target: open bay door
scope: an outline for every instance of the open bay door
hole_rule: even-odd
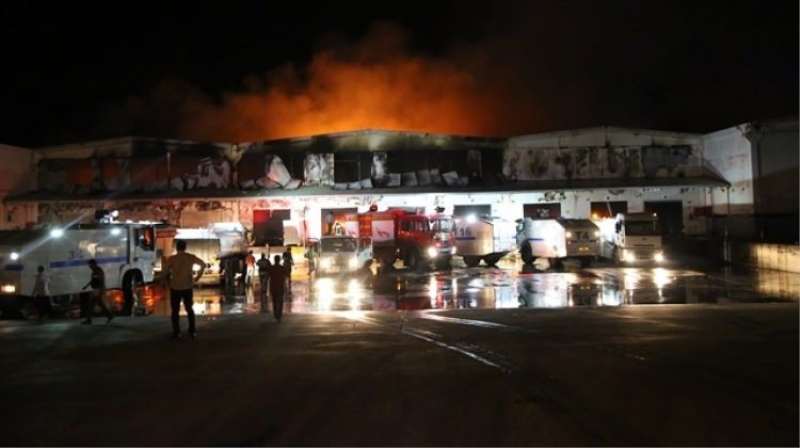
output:
[[[292,220],[283,220],[283,240],[284,246],[297,246],[301,245],[302,237],[300,231],[300,223]]]

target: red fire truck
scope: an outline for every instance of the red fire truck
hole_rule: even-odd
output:
[[[379,212],[374,205],[369,212],[360,213],[356,216],[359,236],[372,238],[374,258],[379,261],[382,269],[391,268],[397,260],[401,260],[405,267],[416,269],[433,266],[439,269],[449,268],[454,251],[455,238],[453,217],[443,213],[443,209],[437,208],[435,213],[427,214],[421,209],[391,209]]]

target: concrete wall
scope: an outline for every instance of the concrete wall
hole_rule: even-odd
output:
[[[730,262],[733,264],[744,265],[756,268],[773,270],[796,273],[800,273],[800,245],[767,244],[755,243],[753,244],[743,243],[737,244],[735,243],[731,245]]]
[[[720,175],[731,184],[730,189],[716,188],[710,190],[709,204],[713,207],[713,214],[751,215],[754,211],[753,161],[751,144],[745,136],[745,130],[739,127],[734,127],[703,136],[703,151],[706,162],[711,169]]]
[[[776,120],[760,123],[752,133],[751,140],[754,146],[755,170],[755,191],[756,225],[759,238],[765,241],[776,243],[791,243],[800,240],[800,227],[798,223],[800,216],[800,146],[798,139],[798,120]]]
[[[752,131],[751,139],[754,143],[755,154],[756,204],[756,212],[760,214],[771,214],[796,213],[800,207],[800,197],[798,183],[800,179],[800,142],[798,136],[798,120],[776,120],[757,124],[757,130]]]
[[[707,201],[712,207],[713,215],[731,215],[725,222],[730,237],[762,240],[774,242],[792,242],[798,240],[798,220],[800,205],[799,183],[800,179],[800,155],[798,139],[798,121],[796,117],[747,123],[703,136],[704,156],[708,166],[732,184],[730,188],[714,188],[707,191]]]
[[[718,238],[688,238],[675,241],[670,249],[674,253],[669,255],[686,260],[692,264],[697,265],[708,263],[712,265],[727,264],[779,272],[800,273],[800,244],[778,244],[752,243],[741,241],[729,241],[726,251],[724,239]]]
[[[703,174],[703,160],[699,135],[610,128],[592,128],[592,129],[542,134],[511,138],[503,155],[503,173],[506,178],[521,181],[565,179],[619,179],[622,185],[629,179],[652,178],[675,178],[699,176]]]

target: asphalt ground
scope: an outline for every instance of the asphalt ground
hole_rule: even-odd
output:
[[[745,303],[539,309],[474,309],[374,312],[349,311],[290,313],[278,324],[268,312],[199,316],[197,338],[171,339],[168,316],[120,317],[108,324],[80,325],[73,318],[43,321],[2,320],[0,387],[2,414],[0,433],[5,446],[798,446],[798,303]]]

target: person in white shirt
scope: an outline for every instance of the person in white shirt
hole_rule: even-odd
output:
[[[186,312],[189,326],[188,330],[191,337],[196,337],[195,316],[193,308],[193,292],[194,284],[198,282],[204,273],[206,266],[204,261],[193,254],[186,252],[187,244],[185,240],[176,240],[176,247],[177,253],[167,259],[163,268],[166,283],[170,290],[171,318],[173,331],[172,338],[181,338],[181,333],[179,319],[179,310],[182,302]],[[200,266],[198,270],[194,271],[194,265]]]

